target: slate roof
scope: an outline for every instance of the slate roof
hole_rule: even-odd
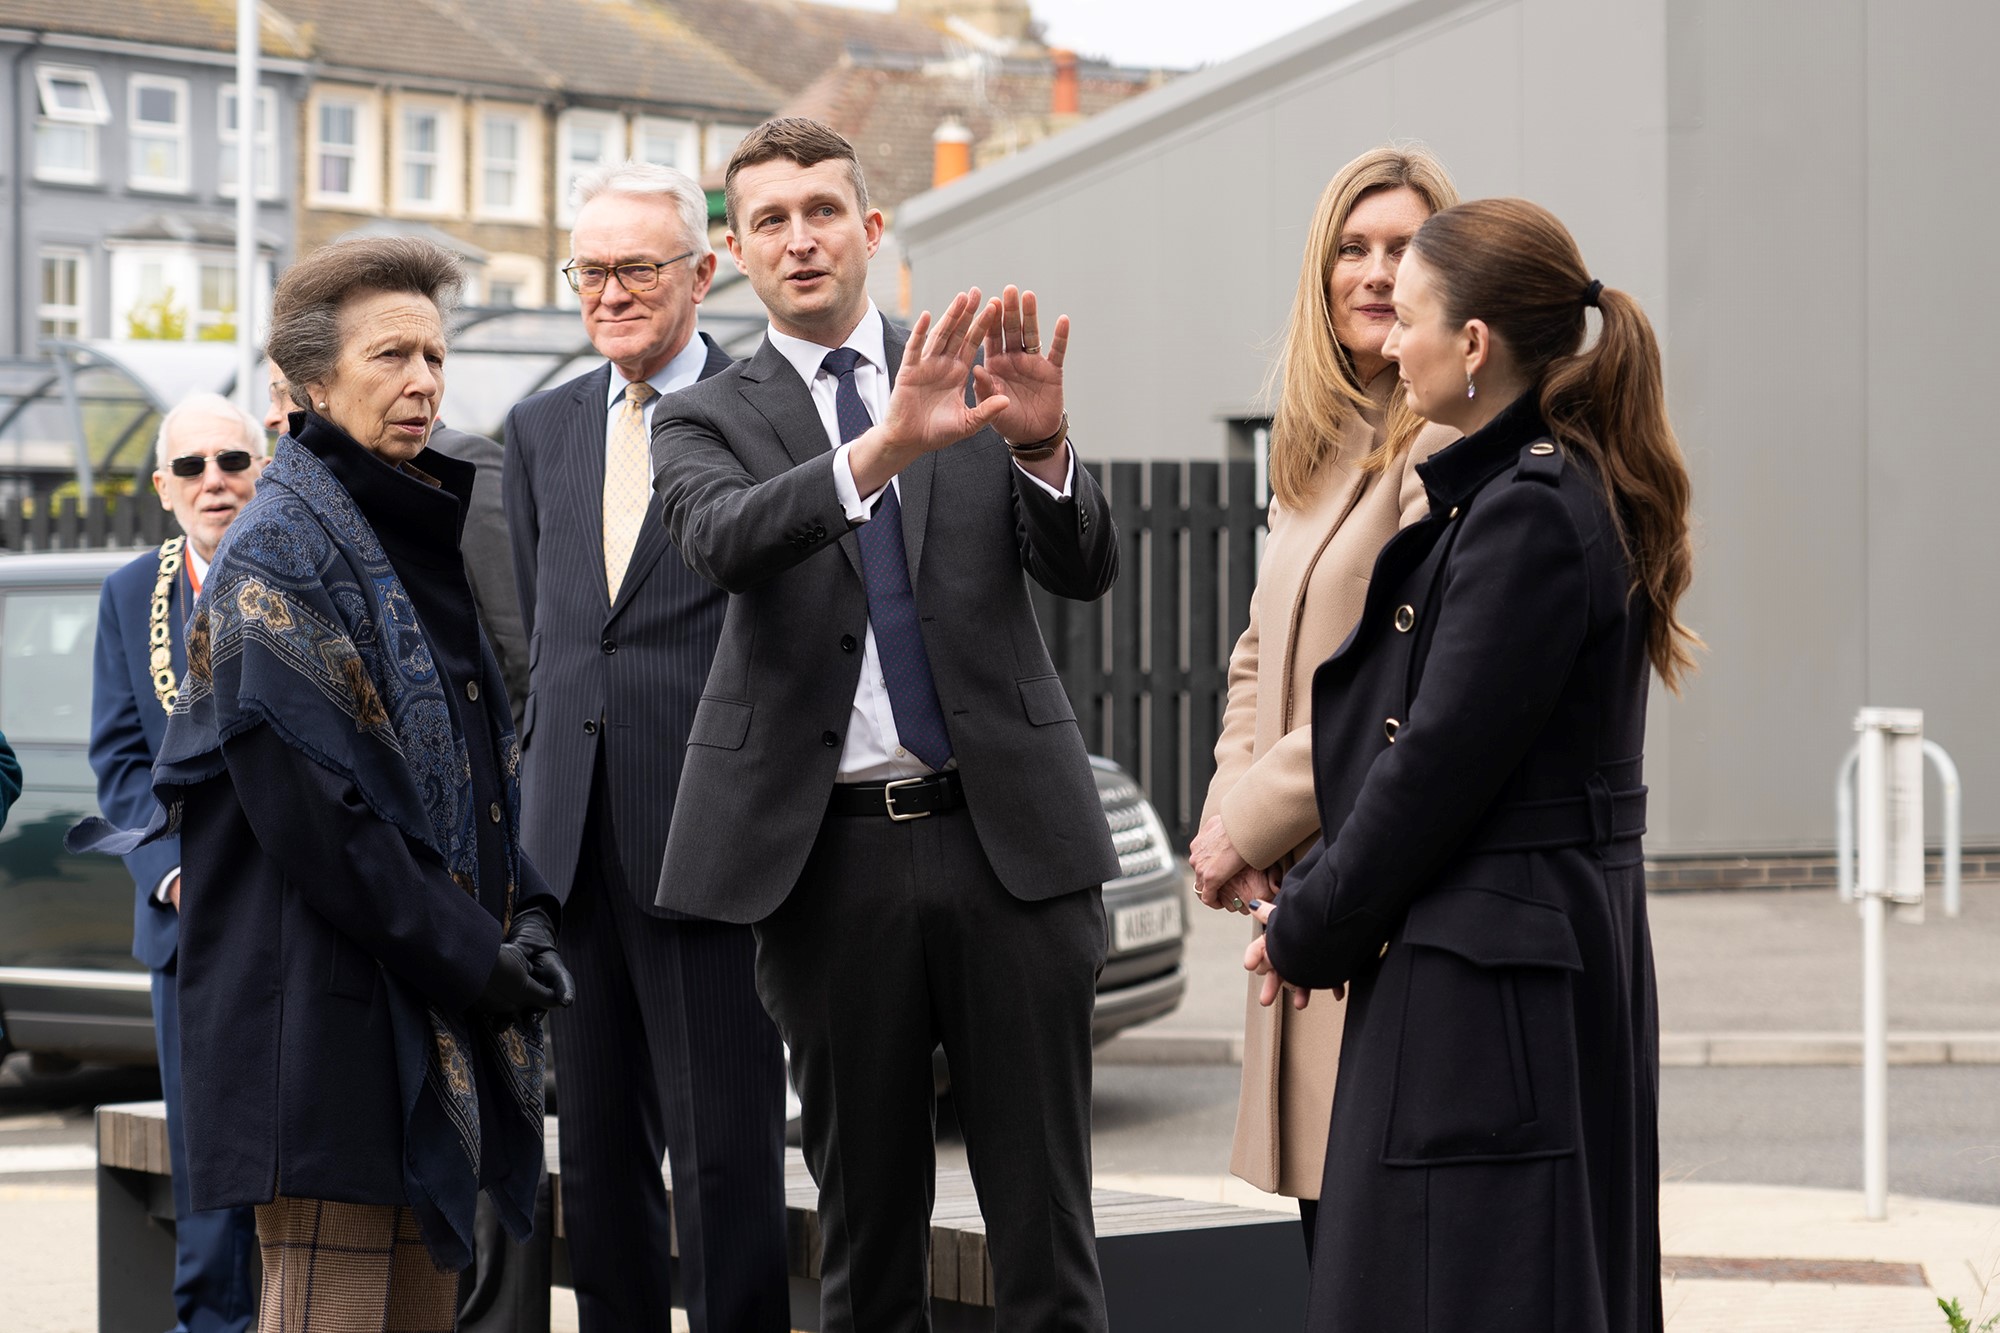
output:
[[[653,4],[678,16],[684,24],[743,67],[790,96],[802,92],[848,54],[867,62],[871,57],[903,57],[913,60],[942,58],[949,53],[946,33],[929,23],[896,14],[795,0],[650,0]]]
[[[0,7],[0,28],[19,28],[37,32],[82,35],[200,50],[235,51],[236,11],[234,0],[6,0]],[[260,51],[273,58],[302,59],[312,53],[284,19],[266,7],[260,13]]]

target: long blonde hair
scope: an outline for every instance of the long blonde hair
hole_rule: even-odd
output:
[[[1371,405],[1349,354],[1336,340],[1327,284],[1350,214],[1364,196],[1379,190],[1407,187],[1418,193],[1433,214],[1459,203],[1457,192],[1442,164],[1421,146],[1392,144],[1372,149],[1346,164],[1328,183],[1316,207],[1302,262],[1279,370],[1282,380],[1273,426],[1269,473],[1272,489],[1281,504],[1301,505],[1314,487],[1316,476],[1353,416]],[[1365,470],[1384,471],[1425,424],[1407,404],[1399,382],[1389,402],[1385,443],[1361,462]]]

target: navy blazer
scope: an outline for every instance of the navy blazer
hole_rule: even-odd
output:
[[[602,498],[611,367],[607,365],[519,402],[507,416],[502,479],[522,616],[529,629],[529,690],[522,730],[522,843],[556,895],[566,899],[577,867],[600,751],[606,774],[608,807],[624,876],[636,902],[654,915],[679,919],[684,914],[654,906],[654,894],[680,778],[682,757],[722,628],[727,597],[688,569],[669,539],[657,494],[652,498],[615,604],[609,599],[603,564]],[[731,359],[704,334],[708,349],[703,379],[729,367]]]
[[[97,777],[99,809],[113,825],[123,828],[144,828],[154,815],[152,767],[166,728],[167,716],[155,692],[150,664],[150,617],[159,561],[157,550],[147,552],[109,576],[102,587],[95,649],[90,762]],[[122,857],[135,881],[133,956],[153,971],[172,965],[178,942],[178,913],[152,896],[160,881],[182,863],[178,835],[144,845]],[[184,564],[174,583],[167,617],[173,670],[177,680],[185,673],[184,626],[193,604]]]

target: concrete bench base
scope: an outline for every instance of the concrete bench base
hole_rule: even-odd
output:
[[[1100,1261],[1112,1328],[1158,1333],[1241,1327],[1295,1328],[1304,1322],[1305,1254],[1297,1221],[1284,1215],[1219,1204],[1099,1189],[1092,1193]],[[103,1106],[97,1110],[100,1333],[153,1333],[172,1324],[172,1200],[163,1103]],[[932,1226],[932,1322],[935,1333],[990,1333],[994,1328],[992,1275],[982,1222],[969,1172],[939,1172]],[[820,1237],[815,1187],[799,1153],[790,1151],[787,1163],[788,1246],[794,1327],[818,1331]],[[569,1268],[562,1217],[556,1119],[548,1120],[546,1154],[555,1208],[550,1270],[556,1285],[569,1285]]]

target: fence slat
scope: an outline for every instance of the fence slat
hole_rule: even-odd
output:
[[[1145,570],[1142,562],[1144,517],[1141,463],[1120,461],[1110,464],[1110,501],[1120,543],[1120,579],[1111,596],[1110,629],[1112,645],[1108,686],[1110,756],[1138,780],[1144,782],[1140,720],[1145,687],[1140,648],[1145,609]]]
[[[1183,731],[1181,721],[1182,530],[1181,463],[1157,462],[1150,465],[1148,520],[1149,678],[1146,691],[1149,702],[1146,785],[1149,796],[1178,843],[1187,839],[1184,792],[1181,784]]]
[[[1220,734],[1230,642],[1222,637],[1222,538],[1227,522],[1221,496],[1221,469],[1198,464],[1189,468],[1187,517],[1188,587],[1188,770],[1190,837],[1199,829],[1200,815],[1214,770],[1214,739]]]

